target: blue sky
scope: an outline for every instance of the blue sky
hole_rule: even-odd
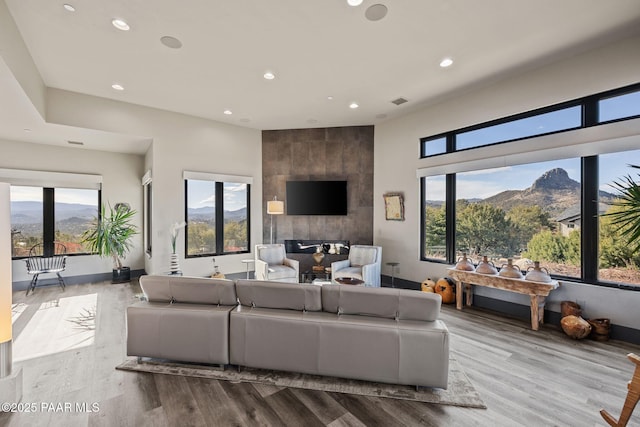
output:
[[[189,180],[188,208],[215,207],[214,183],[210,181]],[[246,206],[246,184],[240,183],[224,183],[224,210],[231,211],[237,210]]]
[[[482,170],[457,174],[456,190],[458,198],[470,199],[475,198],[485,198],[507,190],[523,190],[531,186],[533,182],[545,172],[554,168],[562,168],[566,170],[570,178],[580,182],[580,158],[545,162],[516,166]],[[615,191],[608,185],[613,181],[630,174],[637,182],[640,171],[626,166],[630,164],[640,165],[640,150],[626,152],[600,155],[599,178],[601,190],[613,193]],[[427,200],[444,200],[445,183],[443,177],[428,177],[427,182]]]

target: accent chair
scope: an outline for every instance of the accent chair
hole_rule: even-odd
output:
[[[351,278],[363,280],[366,286],[373,287],[380,287],[381,279],[381,271],[382,247],[378,246],[356,245],[351,245],[348,259],[334,262],[332,264],[332,281],[338,278]]]
[[[299,283],[299,261],[287,258],[284,244],[260,244],[255,246],[255,279],[260,280]]]

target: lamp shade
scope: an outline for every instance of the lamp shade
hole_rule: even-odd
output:
[[[7,183],[0,183],[0,344],[12,340],[12,321],[11,317],[12,291],[12,279],[11,234],[10,211],[10,185]]]
[[[267,202],[267,214],[274,215],[279,215],[284,214],[284,202],[275,199]]]

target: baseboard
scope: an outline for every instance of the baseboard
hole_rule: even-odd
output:
[[[381,287],[392,287],[404,289],[416,290],[420,290],[420,283],[415,282],[403,279],[396,277],[393,278],[393,287],[392,284],[392,280],[391,276],[381,275]]]
[[[473,303],[475,307],[489,310],[521,319],[530,320],[530,306],[473,294]],[[610,338],[635,344],[640,344],[640,330],[619,325],[612,324],[610,331]],[[394,278],[394,287],[406,289],[420,290],[420,283],[402,279]],[[548,310],[545,310],[545,323],[560,327],[560,313]],[[382,275],[383,287],[391,287],[391,277]]]
[[[86,275],[67,276],[61,273],[66,285],[73,285],[91,283],[95,283],[112,280],[112,272],[107,273],[102,273]],[[37,287],[55,286],[59,286],[57,278],[54,274],[49,274],[39,277]],[[31,281],[18,281],[12,283],[12,288],[13,292],[20,291],[26,291]],[[137,270],[131,270],[131,278],[135,279],[146,273],[144,269]]]

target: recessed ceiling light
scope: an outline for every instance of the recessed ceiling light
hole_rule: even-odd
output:
[[[354,109],[358,108],[359,106],[356,102],[352,102],[349,106],[349,108]]]
[[[113,26],[118,29],[123,31],[127,31],[130,30],[130,26],[127,23],[127,22],[122,19],[116,18],[115,17],[112,21]]]
[[[264,73],[263,77],[268,80],[272,80],[275,79],[275,74],[272,72],[269,71]]]
[[[28,128],[27,128],[22,129],[26,132],[31,132],[32,130]]]
[[[439,67],[445,68],[450,66],[453,64],[453,60],[452,59],[447,57],[442,60],[439,65],[441,66]]]
[[[334,99],[333,96],[329,96],[328,95],[327,100],[333,100]]]
[[[174,49],[178,49],[182,47],[182,42],[178,39],[174,37],[170,36],[162,36],[160,40],[162,44],[170,48]]]
[[[115,90],[119,91],[123,91],[124,89],[125,88],[121,85],[116,83],[114,85],[113,83],[111,87]]]
[[[382,19],[387,15],[388,9],[385,5],[381,4],[374,4],[366,9],[365,16],[368,20],[373,21],[378,21]]]
[[[231,110],[227,109],[222,112],[226,115],[230,115],[234,113]]]
[[[351,6],[360,6],[358,5],[362,4],[363,0],[347,0],[347,3]]]
[[[63,7],[66,10],[70,12],[75,12],[75,7],[70,4],[64,4]]]

